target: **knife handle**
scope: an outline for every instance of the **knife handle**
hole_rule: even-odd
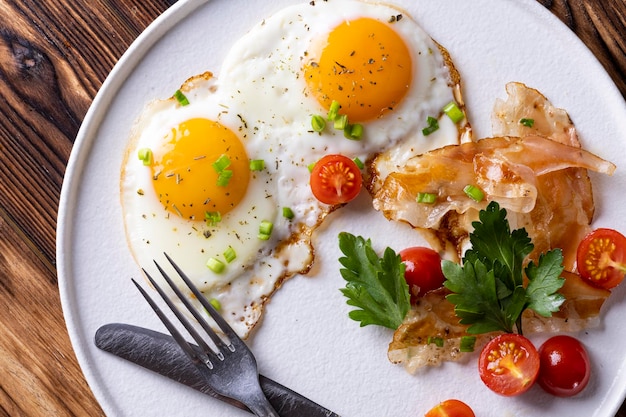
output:
[[[249,411],[246,406],[235,400],[217,394],[207,385],[202,376],[175,341],[170,335],[144,328],[127,324],[113,323],[102,326],[98,329],[95,336],[95,343],[98,348],[116,355],[192,388],[212,397],[219,399],[244,410]],[[281,417],[338,417],[340,416],[288,388],[260,374],[259,380],[264,393],[272,405]]]

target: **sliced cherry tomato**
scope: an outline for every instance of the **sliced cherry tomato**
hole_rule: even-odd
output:
[[[360,193],[362,182],[362,175],[360,170],[354,161],[344,155],[332,154],[323,157],[315,164],[311,174],[310,183],[311,189],[314,195],[320,202],[333,205],[347,203],[356,197]]]
[[[556,396],[565,397],[574,396],[580,392],[586,387],[590,377],[590,363],[588,354],[581,342],[571,336],[563,335],[559,335],[550,338],[543,343],[539,350],[540,362],[540,370],[538,380],[539,385],[546,391]]]
[[[459,400],[454,399],[450,399],[442,402],[428,411],[425,415],[425,417],[475,417],[473,410],[466,404]]]
[[[577,266],[579,274],[588,282],[593,285],[605,289],[610,289],[621,283],[626,273],[626,237],[620,233],[612,229],[601,228],[593,231],[586,236],[581,242],[578,247],[577,254]]]
[[[502,334],[491,340],[481,352],[479,359],[479,373],[482,380],[492,391],[505,396],[514,396],[526,392],[535,382],[539,373],[540,361],[538,352],[530,340],[520,334]]]
[[[415,301],[416,297],[424,295],[427,292],[441,287],[445,280],[441,266],[441,259],[439,254],[432,249],[425,247],[411,247],[401,251],[399,254],[405,265],[405,278],[408,283],[412,300]]]

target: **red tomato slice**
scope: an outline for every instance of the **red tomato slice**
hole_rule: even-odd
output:
[[[323,156],[316,164],[312,171],[310,181],[311,190],[316,198],[323,203],[333,205],[346,203],[354,199],[360,193],[362,182],[362,175],[360,170],[354,161],[349,158],[342,155],[334,154]]]
[[[488,388],[497,393],[506,396],[514,396],[526,392],[535,382],[539,373],[540,361],[538,352],[530,340],[520,334],[502,334],[490,341],[481,352],[479,359],[479,373],[482,380]]]
[[[405,265],[405,278],[409,286],[412,300],[415,301],[416,297],[422,296],[427,292],[441,287],[445,280],[441,266],[441,259],[438,253],[432,249],[425,247],[411,247],[401,251],[399,254]]]
[[[556,396],[565,397],[574,396],[583,390],[588,384],[590,377],[591,370],[588,354],[581,342],[572,337],[564,335],[559,335],[550,338],[543,343],[539,350],[540,362],[540,371],[538,379],[539,385],[546,391]]]
[[[466,404],[459,400],[454,399],[450,399],[442,402],[428,411],[425,415],[425,417],[475,417],[473,410]]]
[[[594,286],[606,289],[610,289],[621,283],[626,273],[626,237],[620,233],[612,229],[601,228],[593,231],[586,236],[581,242],[578,247],[577,254],[577,265],[578,271],[582,278]]]

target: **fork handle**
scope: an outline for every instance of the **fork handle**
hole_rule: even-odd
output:
[[[251,397],[246,401],[246,405],[256,416],[261,417],[280,417],[273,407],[262,392],[263,391],[259,391],[259,395]]]

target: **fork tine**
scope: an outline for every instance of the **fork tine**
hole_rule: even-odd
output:
[[[207,300],[204,296],[192,282],[188,277],[168,255],[164,253],[165,256],[170,263],[199,301],[224,333],[229,339],[231,344],[237,343],[238,344],[243,344],[243,342],[231,327],[227,323],[223,318]]]
[[[223,340],[220,338],[210,326],[202,315],[190,302],[171,279],[167,273],[163,270],[159,264],[155,261],[156,266],[165,280],[177,296],[209,336],[216,346],[219,351],[227,347]]]
[[[209,361],[217,356],[221,360],[224,358],[221,352],[216,354],[213,349],[209,347],[202,337],[198,333],[193,326],[181,312],[173,303],[169,297],[150,275],[147,271],[143,270],[147,278],[180,322],[205,353]],[[213,365],[204,360],[203,360],[208,366],[212,367]]]
[[[142,287],[132,277],[131,280],[156,314],[168,330],[177,343],[183,350],[188,357],[194,362],[206,362],[201,360],[198,354],[185,339],[182,335],[164,313]]]

